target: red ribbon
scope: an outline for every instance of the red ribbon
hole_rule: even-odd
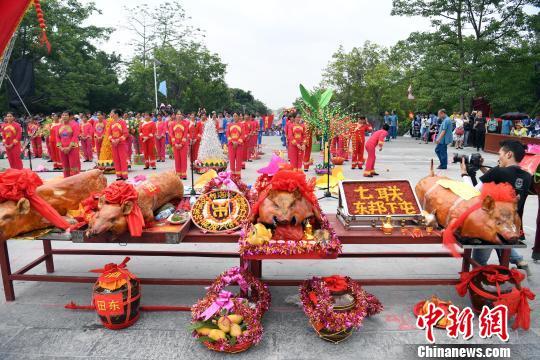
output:
[[[344,277],[337,275],[332,275],[334,276],[327,277],[323,277],[322,279],[325,283],[327,288],[331,291],[334,292],[338,292],[347,290],[348,286],[346,279]]]
[[[472,279],[481,273],[485,273],[487,281],[497,284],[513,279],[517,286],[524,280],[525,276],[518,269],[510,269],[510,275],[505,275],[498,272],[504,270],[508,271],[508,268],[498,265],[487,265],[485,266],[476,268],[469,272],[464,272],[460,273],[460,283],[456,285],[456,289],[459,295],[463,297],[467,292],[470,285],[476,293],[482,296],[493,301],[495,305],[503,305],[507,306],[510,316],[515,315],[515,320],[513,325],[513,329],[522,328],[527,331],[530,327],[530,307],[528,301],[535,299],[535,294],[528,288],[523,288],[519,289],[515,288],[509,293],[495,296],[480,289],[470,283]]]
[[[134,275],[126,269],[126,265],[129,261],[131,257],[126,257],[120,264],[110,263],[106,264],[103,268],[99,269],[93,269],[89,271],[93,273],[97,273],[101,274],[97,281],[104,282],[111,282],[115,281],[119,279],[125,279],[127,280],[132,279],[136,279],[136,276]],[[112,278],[106,275],[114,273],[119,271],[120,276]]]
[[[36,191],[38,186],[42,186],[43,182],[37,174],[28,169],[9,169],[0,174],[0,203],[9,200],[16,202],[23,198],[28,199],[32,208],[55,226],[66,231],[70,226],[68,222],[48,203],[38,195]]]
[[[141,210],[138,204],[138,193],[133,186],[123,181],[115,181],[103,191],[103,194],[107,203],[112,204],[117,204],[122,205],[129,201],[133,202],[133,207],[131,212],[125,216],[131,236],[140,237],[142,234],[142,230],[145,225],[144,218]]]

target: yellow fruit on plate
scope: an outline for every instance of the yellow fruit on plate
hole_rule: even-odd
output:
[[[213,329],[202,327],[204,328],[201,328],[196,330],[199,335],[208,336],[210,332]]]
[[[224,333],[222,330],[217,329],[213,329],[209,332],[208,337],[215,341],[222,339],[226,339],[225,331]]]
[[[230,330],[232,322],[231,321],[227,316],[222,316],[224,317],[220,317],[217,323],[217,325],[219,328],[221,330],[226,333],[228,333]]]
[[[241,335],[242,335],[242,331],[240,326],[237,324],[233,323],[231,326],[230,333],[231,336],[237,337]]]
[[[243,320],[243,316],[234,314],[230,314],[232,315],[228,315],[228,317],[232,323],[236,324],[240,324]]]

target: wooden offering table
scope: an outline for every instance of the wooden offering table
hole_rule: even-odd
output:
[[[71,234],[61,233],[51,233],[37,239],[43,243],[43,255],[12,273],[7,241],[0,243],[0,264],[6,301],[15,301],[13,281],[35,281],[93,283],[97,279],[93,276],[78,276],[54,275],[54,255],[100,255],[194,257],[229,258],[239,258],[240,265],[246,265],[255,276],[262,279],[271,286],[297,286],[304,280],[286,280],[264,279],[262,269],[262,260],[246,260],[240,259],[238,252],[209,251],[131,250],[123,248],[112,250],[84,249],[68,249],[54,248],[51,242],[71,241],[75,243],[83,243],[164,244],[177,244],[180,249],[183,243],[218,244],[238,243],[239,233],[223,234],[203,233],[190,222],[171,230],[168,226],[167,231],[145,230],[141,238],[131,238],[128,234],[113,241],[105,236],[87,238],[82,231]],[[339,258],[446,258],[451,257],[450,253],[444,250],[425,252],[416,251],[414,244],[442,244],[442,238],[439,230],[420,237],[402,234],[398,227],[392,235],[385,235],[379,229],[368,228],[360,230],[346,230],[337,219],[334,213],[327,215],[342,244],[383,245],[411,245],[411,251],[347,252],[340,254]],[[362,285],[452,285],[458,282],[457,273],[455,278],[437,278],[407,279],[401,278],[357,279]],[[142,284],[163,285],[206,285],[212,283],[215,279],[157,278],[140,278]],[[462,258],[462,271],[468,271],[471,264],[471,249],[465,249]],[[32,269],[44,261],[47,274],[26,274]],[[505,248],[501,260],[501,265],[508,266],[510,248]],[[180,262],[178,272],[182,272]]]
[[[494,133],[486,133],[485,138],[484,151],[491,153],[498,153],[500,146],[500,142],[507,140],[515,140],[520,141],[523,145],[533,144],[540,145],[540,138],[523,137],[519,137]]]

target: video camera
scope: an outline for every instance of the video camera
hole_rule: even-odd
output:
[[[464,160],[466,167],[467,173],[471,178],[474,185],[476,186],[477,182],[476,175],[477,171],[483,166],[483,159],[480,153],[475,153],[468,155],[454,153],[453,158],[453,163],[460,163]]]

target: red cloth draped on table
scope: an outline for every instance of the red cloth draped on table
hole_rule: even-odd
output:
[[[469,272],[460,272],[460,283],[456,284],[456,289],[459,295],[463,297],[469,288],[477,294],[493,301],[494,305],[506,305],[510,316],[516,315],[513,327],[515,329],[520,327],[527,331],[530,327],[530,314],[531,310],[528,301],[534,299],[535,295],[530,289],[525,287],[522,288],[518,285],[524,280],[525,276],[517,269],[509,269],[506,267],[498,265],[485,265],[487,266],[478,267]],[[473,278],[483,273],[489,282],[495,283],[499,292],[499,284],[510,280],[514,281],[518,288],[513,288],[509,293],[501,294],[498,296],[488,293],[479,288],[472,283]],[[499,271],[509,272],[509,276]]]
[[[0,0],[0,12],[2,20],[0,23],[0,58],[1,58],[13,34],[17,29],[27,10],[33,3],[35,4],[36,12],[41,30],[40,40],[41,44],[45,45],[50,53],[50,44],[47,38],[45,29],[46,29],[45,20],[44,22],[43,14],[39,0]]]
[[[492,197],[494,201],[508,202],[512,202],[516,200],[516,193],[510,184],[506,183],[494,184],[496,183],[485,183],[482,187],[481,194],[478,198],[478,202],[462,213],[460,217],[453,220],[450,223],[444,231],[443,236],[443,245],[451,252],[453,256],[459,258],[460,256],[456,248],[456,240],[455,233],[464,223],[468,216],[477,210],[481,209],[483,200],[488,196]]]
[[[16,202],[23,198],[28,199],[32,208],[55,226],[65,230],[70,227],[69,223],[48,203],[36,193],[36,188],[44,183],[37,174],[28,169],[16,170],[18,169],[9,169],[0,174],[0,202],[11,200]]]
[[[142,233],[142,230],[145,224],[141,209],[138,204],[138,193],[132,185],[122,181],[115,181],[103,191],[103,194],[107,203],[112,204],[117,204],[122,205],[129,201],[133,202],[133,207],[129,214],[125,215],[128,226],[131,236],[141,237]]]

